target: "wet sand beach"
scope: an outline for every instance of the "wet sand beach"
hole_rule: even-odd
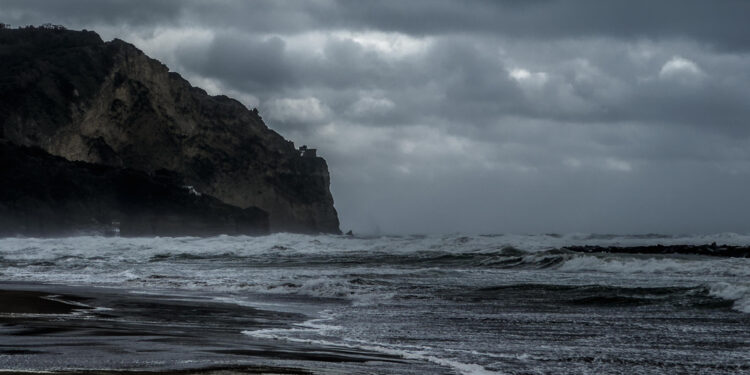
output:
[[[281,328],[307,319],[299,313],[264,310],[215,301],[211,298],[182,292],[178,295],[133,293],[116,289],[35,284],[1,284],[0,292],[0,373],[53,372],[57,374],[145,374],[158,373],[181,374],[304,374],[326,367],[325,363],[341,364],[374,361],[401,362],[401,359],[381,354],[287,342],[252,339],[242,334],[242,329]]]
[[[79,305],[63,302],[58,299],[63,298],[69,301],[74,301],[76,298],[72,296],[57,296],[47,293],[35,291],[9,290],[0,290],[0,314],[71,314],[75,309],[86,308]]]
[[[253,367],[247,366],[236,366],[234,367],[223,367],[177,370],[141,371],[92,370],[68,371],[54,371],[53,373],[57,375],[152,375],[156,374],[169,375],[240,375],[244,374],[285,375],[310,374],[310,372],[303,370],[290,368],[272,367],[257,366]],[[0,374],[9,375],[23,374],[27,375],[32,374],[49,374],[49,371],[34,372],[32,371],[0,371]]]

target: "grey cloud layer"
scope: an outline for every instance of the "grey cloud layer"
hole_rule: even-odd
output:
[[[317,146],[330,163],[335,200],[345,227],[361,231],[411,232],[458,231],[498,232],[582,231],[615,232],[748,231],[743,223],[750,222],[750,201],[744,198],[750,175],[750,22],[750,3],[745,1],[507,1],[216,1],[73,1],[59,2],[7,0],[0,4],[3,21],[16,25],[50,22],[97,30],[105,36],[128,40],[211,92],[235,96],[250,106],[258,106],[269,125],[297,142]]]
[[[44,17],[75,23],[124,23],[138,25],[158,23],[194,23],[218,27],[228,26],[255,32],[298,32],[315,29],[384,30],[423,35],[478,32],[523,37],[553,38],[566,37],[587,37],[593,34],[627,39],[673,37],[697,40],[723,48],[747,50],[750,46],[750,26],[747,21],[750,10],[750,3],[743,0],[727,0],[712,2],[697,0],[662,0],[657,2],[645,0],[619,1],[580,0],[572,2],[561,0],[456,1],[446,0],[391,0],[371,1],[325,0],[295,1],[291,0],[227,1],[210,2],[199,0],[125,1],[72,0],[51,2],[42,0],[5,0],[2,9],[22,12],[21,20],[34,20]]]
[[[325,40],[315,55],[289,48],[281,37],[267,37],[221,33],[212,42],[197,49],[178,50],[176,59],[194,74],[214,78],[235,89],[255,92],[266,99],[276,96],[296,96],[312,90],[342,118],[352,114],[351,107],[370,91],[395,104],[385,112],[389,115],[358,119],[386,125],[399,125],[439,120],[486,127],[493,126],[501,116],[514,116],[570,122],[617,123],[627,121],[640,121],[681,125],[691,125],[743,136],[750,130],[746,121],[750,116],[748,76],[744,67],[748,60],[742,56],[711,54],[695,46],[671,45],[667,43],[645,47],[603,39],[582,41],[530,42],[499,53],[505,40],[493,38],[448,37],[432,38],[425,50],[392,60],[352,40],[334,36]],[[638,48],[657,50],[642,60],[637,56]],[[534,57],[534,48],[557,51]],[[670,64],[675,61],[681,62],[688,67],[678,65],[670,71]],[[511,56],[525,56],[521,61]]]
[[[445,0],[386,0],[376,1],[318,0],[304,1],[282,0],[235,1],[169,0],[156,1],[144,0],[75,0],[50,2],[42,0],[5,0],[3,10],[21,12],[19,19],[34,21],[43,17],[75,23],[124,23],[137,25],[194,23],[220,27],[228,26],[255,32],[298,32],[314,29],[387,30],[421,35],[480,32],[521,37],[555,38],[564,37],[586,37],[594,34],[628,39],[674,37],[698,40],[724,48],[747,50],[750,46],[748,18],[750,3],[742,0],[727,0],[712,2],[697,0],[665,0],[659,1],[637,0],[622,2],[591,0],[566,1],[560,0],[457,1]]]

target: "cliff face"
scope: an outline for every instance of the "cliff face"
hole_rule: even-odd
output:
[[[140,171],[81,162],[75,162],[51,155],[41,149],[18,146],[0,139],[0,203],[0,236],[19,234],[37,236],[64,235],[80,233],[102,233],[118,228],[123,236],[165,236],[235,234],[268,234],[268,214],[254,207],[243,209],[225,204],[213,197],[196,194],[184,186],[174,173],[162,171],[150,175]]]
[[[330,192],[328,168],[323,158],[301,156],[292,143],[267,127],[256,111],[251,111],[235,100],[222,96],[209,96],[130,44],[117,40],[105,43],[93,32],[82,32],[32,29],[28,30],[0,30],[0,129],[2,137],[20,145],[32,145],[68,159],[134,169],[150,173],[163,169],[174,171],[183,176],[185,183],[228,204],[243,208],[255,206],[269,212],[271,231],[318,232],[339,233],[339,223]]]

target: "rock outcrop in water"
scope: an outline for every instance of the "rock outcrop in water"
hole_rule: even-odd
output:
[[[655,245],[633,246],[595,246],[591,245],[579,246],[569,246],[563,247],[563,250],[584,253],[609,253],[632,254],[650,254],[671,255],[676,254],[742,258],[750,258],[750,246],[717,245],[715,242],[711,244],[693,245]]]
[[[292,143],[267,127],[256,110],[249,110],[239,102],[224,96],[210,96],[203,90],[193,86],[158,61],[150,58],[132,45],[117,39],[104,43],[95,32],[29,28],[0,30],[0,137],[19,145],[34,146],[66,159],[141,171],[150,175],[162,170],[173,171],[183,179],[184,183],[227,204],[241,208],[257,207],[269,213],[271,231],[339,233],[339,223],[329,188],[329,174],[325,159],[309,154],[303,156]]]
[[[123,236],[166,236],[234,234],[264,234],[268,232],[268,214],[254,207],[243,209],[225,204],[217,199],[197,192],[189,186],[183,186],[174,173],[162,171],[149,175],[140,171],[81,162],[74,162],[51,155],[40,149],[14,145],[0,139],[0,236],[17,235],[45,236],[111,232],[117,230]]]

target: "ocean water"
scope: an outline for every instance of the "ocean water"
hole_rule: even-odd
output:
[[[464,235],[359,237],[276,234],[262,237],[154,238],[75,237],[54,239],[0,238],[0,280],[7,283],[98,288],[132,296],[157,295],[190,298],[222,305],[244,306],[270,312],[269,321],[277,313],[302,317],[285,324],[250,325],[237,318],[221,327],[238,335],[233,347],[257,346],[264,342],[318,352],[359,353],[370,359],[337,363],[318,363],[315,358],[273,359],[274,364],[302,367],[321,373],[571,374],[750,374],[750,259],[681,255],[578,254],[558,249],[568,245],[631,246],[657,244],[717,244],[748,245],[750,236],[735,234],[693,236],[540,235]],[[86,366],[73,363],[51,365],[17,356],[0,360],[7,367],[30,370]],[[230,363],[233,359],[211,357],[195,364]]]

